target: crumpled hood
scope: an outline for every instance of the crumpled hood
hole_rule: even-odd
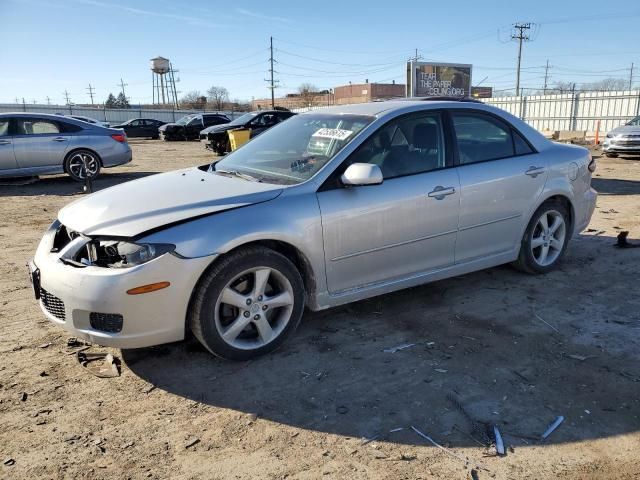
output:
[[[618,127],[609,132],[610,135],[622,135],[620,134],[629,135],[640,135],[640,126],[630,125],[625,125]]]
[[[152,229],[199,216],[266,201],[276,198],[282,191],[282,186],[249,181],[235,177],[229,177],[203,171],[197,168],[190,168],[150,176],[118,185],[95,193],[74,202],[61,209],[58,216],[60,222],[72,230],[91,236],[132,237]]]
[[[178,130],[184,127],[183,125],[180,125],[176,123],[167,123],[162,125],[157,129],[160,131],[169,131]]]
[[[215,133],[220,133],[228,131],[228,130],[242,128],[242,126],[236,125],[232,126],[228,123],[223,124],[215,125],[202,130],[204,131],[200,132],[204,134]]]

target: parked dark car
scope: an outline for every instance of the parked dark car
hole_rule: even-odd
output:
[[[206,148],[220,155],[230,151],[229,139],[227,133],[229,130],[246,128],[251,129],[251,138],[257,136],[273,126],[296,114],[290,111],[278,110],[268,110],[262,111],[249,112],[226,124],[210,127],[200,132],[200,139],[207,141]]]
[[[158,128],[159,132],[165,140],[189,140],[198,139],[199,132],[205,128],[217,125],[226,124],[231,121],[226,115],[220,114],[191,114],[183,117],[175,123],[168,123]]]
[[[126,133],[127,137],[140,137],[158,139],[160,134],[159,133],[158,128],[165,124],[166,122],[153,119],[135,118],[114,126],[112,128],[122,129]]]

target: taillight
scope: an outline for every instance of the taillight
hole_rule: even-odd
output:
[[[112,133],[111,138],[120,143],[126,143],[127,141],[126,135],[124,134],[113,134]]]

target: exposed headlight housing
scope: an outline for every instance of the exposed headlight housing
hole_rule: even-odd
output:
[[[167,253],[175,251],[175,245],[169,244],[159,244],[137,243],[123,241],[109,240],[97,240],[92,242],[94,263],[97,265],[112,268],[129,268],[146,263]]]

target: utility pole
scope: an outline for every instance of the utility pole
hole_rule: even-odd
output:
[[[46,98],[47,105],[51,105],[50,98],[48,95]]]
[[[86,89],[88,92],[91,99],[91,104],[94,105],[94,89],[90,83],[89,84],[89,85],[87,89]]]
[[[546,95],[548,84],[548,75],[549,65],[549,61],[547,58],[545,70],[544,82],[543,93]]]
[[[71,103],[69,95],[69,94],[66,89],[63,93],[63,94],[65,97],[66,105],[70,105]]]
[[[634,63],[632,62],[631,64],[629,82],[629,90],[632,90],[633,83],[633,79]]]
[[[128,84],[124,83],[122,77],[119,85],[121,88],[122,93],[125,98],[126,98],[125,90],[125,86],[128,86]]]
[[[274,74],[274,70],[273,66],[274,62],[273,53],[273,37],[270,37],[270,70],[269,68],[270,76],[270,81],[269,79],[270,84],[269,88],[271,89],[271,109],[275,108],[275,93]]]
[[[517,70],[516,85],[516,96],[520,96],[520,73],[521,67],[522,45],[523,41],[529,41],[530,39],[529,35],[525,32],[531,29],[531,23],[514,23],[514,28],[517,32],[512,34],[511,38],[514,40],[518,40],[519,44],[518,51]]]

